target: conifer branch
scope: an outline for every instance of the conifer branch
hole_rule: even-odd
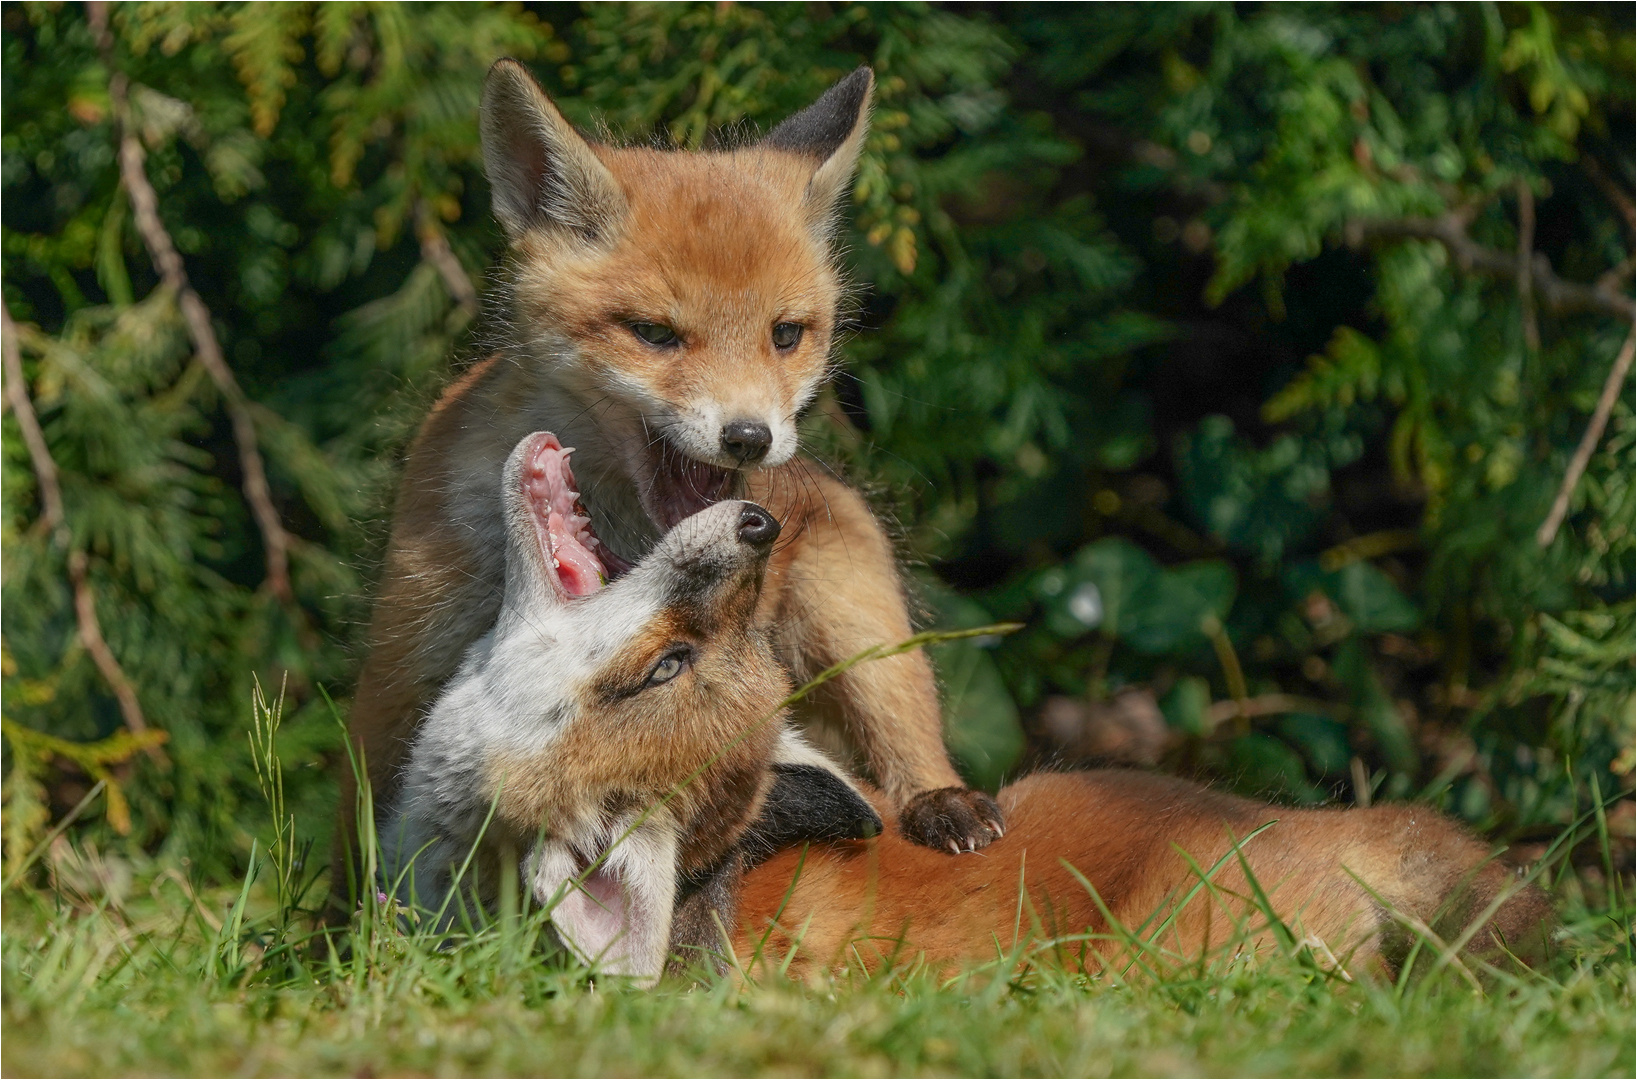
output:
[[[15,414],[36,476],[42,510],[40,522],[55,545],[66,554],[68,574],[72,588],[79,639],[117,700],[127,729],[137,735],[149,730],[136,693],[101,632],[85,552],[73,546],[64,511],[59,474],[31,402],[22,366],[19,332],[10,315],[9,308],[0,297],[0,352],[3,356],[6,400]],[[147,753],[156,760],[163,760],[157,746],[150,746]]]
[[[1480,245],[1466,234],[1472,212],[1458,209],[1435,218],[1422,217],[1376,220],[1352,220],[1346,227],[1347,242],[1356,247],[1373,240],[1430,239],[1442,243],[1463,271],[1514,281],[1521,279],[1519,256]],[[1554,313],[1586,311],[1616,316],[1629,322],[1637,316],[1637,309],[1630,296],[1595,286],[1566,281],[1555,274],[1546,255],[1536,252],[1529,262],[1527,271],[1534,294]]]
[[[1628,335],[1607,378],[1591,419],[1571,460],[1551,509],[1536,535],[1537,544],[1543,548],[1550,545],[1567,514],[1572,495],[1589,462],[1591,456],[1601,439],[1614,404],[1631,369],[1637,344],[1637,330]]]
[[[120,174],[133,210],[136,228],[164,285],[172,290],[188,327],[196,355],[217,388],[229,416],[240,461],[242,488],[263,540],[267,570],[266,585],[279,602],[293,608],[294,600],[289,577],[290,538],[273,503],[250,403],[223,354],[208,308],[190,283],[185,265],[160,217],[156,192],[145,174],[145,152],[131,122],[127,77],[116,65],[106,2],[95,0],[87,4],[89,21],[110,74],[109,91],[113,109]]]

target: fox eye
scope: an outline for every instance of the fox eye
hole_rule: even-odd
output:
[[[677,648],[666,654],[658,660],[652,669],[645,684],[645,687],[657,686],[672,680],[681,673],[691,656],[691,650],[684,648]]]
[[[672,327],[663,324],[637,321],[629,324],[631,331],[638,337],[649,344],[657,346],[669,346],[678,343],[678,336]]]
[[[794,348],[801,338],[804,328],[800,323],[782,322],[774,326],[772,332],[773,345],[780,350],[784,351]]]

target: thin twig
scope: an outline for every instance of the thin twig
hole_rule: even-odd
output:
[[[1456,210],[1436,218],[1419,217],[1379,220],[1354,220],[1348,224],[1346,232],[1349,243],[1356,247],[1373,240],[1428,239],[1442,243],[1464,271],[1511,280],[1518,278],[1518,259],[1515,255],[1479,245],[1466,234],[1471,213]],[[1556,275],[1546,255],[1536,252],[1531,262],[1530,275],[1536,296],[1555,314],[1587,311],[1611,315],[1630,321],[1637,315],[1637,309],[1630,296],[1579,283],[1565,281]]]
[[[1533,257],[1535,226],[1535,207],[1533,193],[1526,180],[1519,180],[1517,187],[1518,211],[1519,220],[1516,263],[1517,283],[1525,343],[1530,353],[1539,353],[1540,337],[1535,305],[1533,274]]]
[[[436,269],[451,297],[470,319],[476,317],[479,312],[479,298],[475,287],[449,244],[446,234],[434,219],[429,205],[423,200],[417,200],[415,208],[416,224],[422,258]]]
[[[1614,293],[1622,291],[1622,283],[1633,274],[1633,258],[1628,256],[1599,276],[1595,287],[1600,291],[1608,293]]]
[[[4,374],[6,379],[5,394],[7,402],[14,411],[37,478],[42,509],[41,525],[56,544],[65,549],[70,545],[60,488],[59,473],[35,414],[24,378],[17,328],[9,313],[9,306],[0,298],[0,339],[3,343]]]
[[[1320,700],[1285,694],[1266,694],[1257,696],[1214,702],[1207,707],[1204,714],[1207,729],[1212,729],[1229,720],[1301,712],[1327,714],[1334,711],[1334,706]]]
[[[1537,544],[1544,549],[1551,544],[1567,514],[1573,493],[1593,453],[1600,441],[1615,402],[1631,369],[1637,337],[1635,333],[1629,333],[1606,380],[1590,421],[1570,462],[1550,512],[1536,534]]]
[[[1622,216],[1629,230],[1637,230],[1637,209],[1630,194],[1607,173],[1596,160],[1588,154],[1583,153],[1580,159],[1580,163],[1583,169]]]
[[[6,399],[15,414],[37,479],[42,510],[41,522],[53,542],[66,555],[68,576],[72,587],[79,639],[118,701],[126,727],[135,734],[149,730],[137,696],[101,632],[85,552],[74,547],[64,511],[58,470],[44,437],[25,382],[18,331],[2,298],[0,298],[0,352],[3,356]],[[154,760],[162,760],[162,753],[154,746],[147,749]]]
[[[240,461],[243,491],[262,536],[267,569],[266,585],[276,598],[289,607],[294,606],[288,568],[290,539],[273,504],[250,403],[226,361],[212,324],[210,311],[190,283],[183,261],[159,215],[157,195],[144,170],[145,152],[133,128],[128,97],[129,81],[116,65],[106,3],[94,0],[87,4],[90,25],[110,74],[109,87],[117,136],[120,174],[134,213],[135,224],[161,280],[175,294],[199,360],[220,393],[231,422]]]

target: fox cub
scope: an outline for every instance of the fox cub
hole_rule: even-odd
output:
[[[521,439],[497,483],[503,518],[504,598],[493,628],[474,644],[419,728],[398,790],[379,821],[383,881],[398,902],[453,923],[463,904],[493,902],[509,850],[524,857],[521,883],[546,907],[562,943],[604,973],[656,979],[673,947],[673,913],[682,899],[686,931],[674,948],[709,944],[734,915],[716,896],[692,890],[714,906],[690,916],[679,888],[738,871],[738,845],[762,851],[802,836],[872,836],[881,824],[842,774],[783,725],[787,678],[754,614],[768,557],[781,528],[768,511],[748,502],[723,500],[676,524],[638,565],[607,587],[603,549],[580,504],[568,452],[550,432]],[[852,806],[838,833],[833,810],[801,812],[781,826],[778,811],[790,805],[776,787],[792,775],[806,779],[802,789],[841,794]],[[457,894],[453,872],[470,858],[473,868]],[[767,819],[753,841],[746,835],[759,815]],[[808,819],[824,819],[829,829],[808,830]]]
[[[524,434],[548,429],[576,447],[585,508],[602,539],[600,562],[616,580],[682,519],[724,498],[751,497],[779,518],[785,540],[772,555],[756,619],[771,630],[780,662],[800,679],[873,645],[901,640],[913,632],[892,546],[859,494],[807,464],[798,451],[797,420],[828,374],[843,286],[832,239],[866,132],[873,75],[862,67],[754,144],[722,152],[677,152],[593,143],[574,130],[521,64],[503,59],[491,69],[482,95],[481,130],[494,211],[511,247],[506,345],[455,382],[436,404],[409,450],[349,729],[377,797],[390,798],[424,710],[501,612],[507,524],[493,478]],[[973,850],[1001,835],[1002,817],[992,798],[964,788],[945,751],[933,671],[917,652],[855,667],[826,687],[826,712],[859,749],[911,840],[941,849]]]

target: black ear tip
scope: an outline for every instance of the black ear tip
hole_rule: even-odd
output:
[[[788,118],[768,133],[761,145],[774,149],[799,153],[822,160],[830,157],[863,122],[863,117],[874,82],[873,70],[867,66],[861,66],[826,90],[812,105]]]
[[[871,94],[875,82],[873,69],[867,65],[861,65],[831,87],[821,99],[830,98],[839,105],[844,105],[856,114]]]

